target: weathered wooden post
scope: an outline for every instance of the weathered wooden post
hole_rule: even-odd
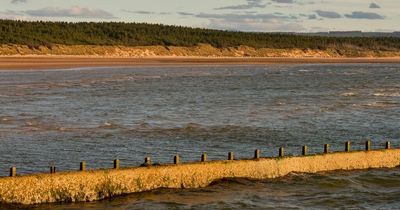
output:
[[[151,157],[145,157],[144,164],[145,165],[151,165],[152,164],[151,161]]]
[[[256,149],[254,153],[254,159],[259,159],[261,154],[261,150],[257,149]]]
[[[228,160],[234,160],[234,153],[233,152],[229,152],[228,155]]]
[[[371,149],[371,140],[367,140],[369,141],[366,141],[365,148],[366,151],[370,151]]]
[[[350,152],[351,148],[350,149],[351,142],[349,141],[348,140],[345,144],[345,152]]]
[[[284,157],[285,153],[284,155],[284,147],[280,147],[279,150],[279,157]]]
[[[10,177],[15,177],[17,175],[17,171],[15,166],[14,166],[10,168]]]
[[[87,162],[84,161],[80,162],[80,171],[86,171],[86,163]]]
[[[308,155],[308,148],[305,144],[302,148],[302,155],[304,156]]]
[[[207,154],[205,153],[204,152],[201,156],[201,162],[206,162],[207,160]]]
[[[56,167],[54,166],[50,166],[50,174],[55,174],[56,172]]]
[[[179,155],[175,155],[174,158],[174,164],[179,164],[180,162],[180,156]]]
[[[387,141],[385,147],[385,149],[391,149],[391,142],[389,141]]]
[[[330,144],[325,144],[324,147],[324,153],[326,154],[330,153]]]
[[[120,160],[119,159],[115,159],[113,163],[114,163],[113,166],[114,164],[114,169],[119,169],[120,167]]]

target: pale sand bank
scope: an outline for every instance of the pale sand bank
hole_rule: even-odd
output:
[[[218,57],[214,58],[210,57],[180,57],[166,56],[139,58],[105,57],[93,56],[0,56],[0,70],[24,70],[47,69],[64,69],[84,67],[100,67],[127,66],[153,66],[196,65],[245,65],[249,64],[256,65],[279,64],[297,64],[330,63],[400,63],[400,57],[370,58],[293,58],[283,57],[259,58],[255,57],[251,58],[223,57]]]
[[[278,158],[265,158],[250,160],[221,161],[190,163],[175,165],[167,165],[118,169],[100,170],[81,172],[62,172],[54,174],[43,174],[0,178],[0,202],[10,203],[29,204],[61,202],[93,201],[124,194],[147,191],[160,188],[196,188],[205,187],[218,180],[225,178],[235,178],[266,179],[280,177],[293,173],[312,173],[339,170],[349,170],[379,168],[391,168],[400,166],[400,149],[390,149],[386,150],[343,152],[306,156]]]

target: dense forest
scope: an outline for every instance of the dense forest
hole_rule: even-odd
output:
[[[320,49],[348,47],[357,47],[362,49],[377,50],[396,50],[400,49],[400,38],[392,37],[330,37],[299,35],[284,33],[267,33],[245,32],[226,31],[162,25],[157,24],[135,23],[109,22],[93,23],[95,22],[80,22],[76,23],[64,22],[45,22],[41,21],[35,22],[8,20],[0,20],[0,44],[19,44],[31,46],[37,46],[42,45],[50,47],[55,44],[74,45],[103,45],[146,46],[154,45],[171,46],[183,46],[187,47],[194,46],[200,43],[209,44],[217,48],[228,47],[235,47],[241,45],[245,45],[256,48],[271,48],[288,49],[292,48],[309,49]]]

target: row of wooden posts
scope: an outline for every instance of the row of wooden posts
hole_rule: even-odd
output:
[[[17,170],[15,166],[10,168],[10,177],[14,177],[17,176]],[[143,166],[149,166],[152,164],[151,159],[151,157],[146,157],[144,160],[144,164],[141,165]],[[350,152],[351,148],[351,143],[352,142],[349,141],[345,142],[345,152]],[[302,155],[304,156],[309,155],[308,150],[308,146],[304,145],[302,148]],[[254,159],[259,159],[261,156],[261,150],[257,149],[256,149],[254,153]],[[114,160],[114,164],[113,168],[115,169],[119,169],[120,167],[120,161],[121,160],[118,159]],[[371,149],[371,142],[370,140],[365,142],[365,149],[366,151],[370,151]],[[330,148],[330,144],[325,144],[324,147],[324,154],[330,153],[331,152]],[[285,156],[284,147],[280,147],[279,149],[279,153],[278,157],[283,157]],[[86,171],[86,162],[82,161],[84,162],[80,162],[80,171]],[[174,164],[178,164],[181,163],[179,155],[175,155],[177,156],[174,156]],[[207,160],[207,155],[208,154],[204,153],[201,156],[201,162],[206,162]],[[228,160],[234,160],[234,153],[229,151],[228,156]],[[54,166],[50,166],[50,174],[52,174],[56,173],[56,167]],[[391,142],[387,141],[385,144],[385,149],[391,149]]]

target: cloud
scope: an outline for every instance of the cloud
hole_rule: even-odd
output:
[[[8,10],[4,10],[6,11],[0,11],[0,19],[5,19],[18,20],[22,20],[26,19],[24,12],[18,11]]]
[[[154,14],[163,15],[168,15],[171,13],[165,12],[159,12],[145,11],[141,10],[135,11],[127,10],[123,9],[122,11],[124,12],[136,14],[150,15]]]
[[[314,20],[317,19],[317,16],[314,14],[312,14],[308,16],[309,21],[310,20]]]
[[[355,19],[385,19],[385,17],[376,13],[368,12],[367,12],[356,11],[352,12],[352,14],[345,14],[345,17]]]
[[[0,19],[26,19],[24,18],[24,14],[23,12],[8,10],[4,11],[0,11]]]
[[[116,17],[112,14],[104,10],[98,9],[93,9],[82,7],[76,6],[74,6],[68,9],[64,9],[56,7],[48,7],[35,10],[26,10],[24,13],[30,16],[37,17],[66,17],[83,18],[96,19],[94,18],[103,19],[115,19]]]
[[[233,30],[238,31],[302,31],[306,30],[298,23],[297,17],[292,15],[286,15],[279,13],[262,14],[246,13],[230,13],[226,14],[210,13],[200,13],[196,14],[188,13],[182,13],[179,15],[191,16],[208,20],[209,22],[206,27],[217,29]]]
[[[294,32],[303,31],[306,29],[298,23],[293,23],[281,21],[266,21],[250,19],[238,19],[234,20],[224,19],[212,19],[207,26],[208,28],[230,30],[237,31],[241,31],[264,32]]]
[[[376,3],[372,2],[369,6],[369,8],[376,9],[382,8]]]
[[[123,11],[137,14],[156,14],[154,12],[146,11],[131,11],[125,10]]]
[[[5,10],[7,11],[0,11],[0,14],[4,15],[15,16],[21,16],[25,14],[22,12],[10,10]]]
[[[316,11],[315,11],[320,17],[329,18],[336,19],[334,18],[339,18],[343,17],[338,13],[333,11],[326,11],[318,10]]]
[[[238,5],[228,6],[223,7],[215,8],[215,10],[228,10],[226,9],[235,10],[243,10],[257,8],[264,8],[268,5],[267,4],[263,4],[263,0],[247,0],[247,4]]]
[[[197,14],[185,12],[177,12],[177,14],[184,16],[194,16]]]
[[[27,0],[12,0],[11,3],[14,4],[23,3],[27,3]]]
[[[264,21],[280,19],[281,20],[296,19],[296,17],[292,16],[283,15],[275,14],[238,14],[234,13],[226,14],[222,14],[204,13],[200,13],[195,15],[194,16],[198,18],[217,19],[221,19],[238,20],[247,19]]]
[[[273,2],[280,3],[292,4],[296,2],[293,0],[272,0]]]

